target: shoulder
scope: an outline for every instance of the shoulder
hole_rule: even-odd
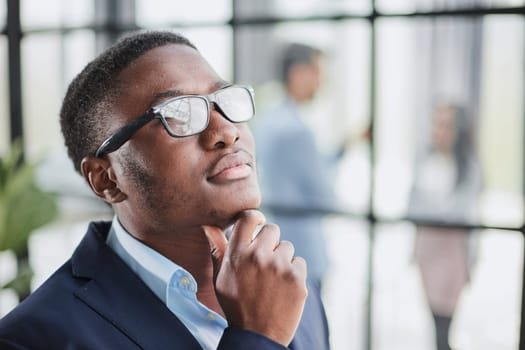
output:
[[[75,308],[69,306],[78,303],[72,291],[80,286],[77,283],[71,275],[71,262],[69,261],[58,270],[41,286],[3,318],[0,321],[0,339],[5,342],[11,342],[15,343],[26,344],[29,339],[41,339],[43,334],[49,337],[60,332],[62,325],[68,322],[70,311]],[[39,346],[35,344],[27,344],[30,345]]]
[[[77,332],[76,325],[80,324],[85,316],[93,314],[88,306],[76,296],[76,292],[82,289],[90,279],[76,275],[73,260],[84,260],[84,266],[96,261],[97,256],[91,252],[97,251],[93,246],[99,244],[104,241],[104,235],[109,223],[91,223],[86,235],[73,255],[73,257],[66,262],[56,271],[38,288],[8,314],[0,320],[0,342],[18,344],[24,344],[33,349],[45,348],[45,344],[40,344],[44,335],[49,344],[54,344],[61,339],[72,336]]]
[[[267,132],[288,132],[286,133],[304,131],[306,130],[306,126],[300,118],[300,113],[297,106],[290,101],[286,100],[269,107],[262,112],[257,117],[257,121],[255,124],[255,129]]]

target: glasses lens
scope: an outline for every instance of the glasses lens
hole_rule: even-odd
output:
[[[242,122],[250,120],[255,114],[252,96],[247,89],[240,87],[233,86],[220,91],[216,95],[216,102],[230,120],[236,122]]]
[[[201,132],[206,128],[208,115],[208,108],[207,101],[200,97],[186,97],[184,98],[176,99],[163,106],[159,111],[165,119],[171,132],[172,133],[177,136],[189,136]]]

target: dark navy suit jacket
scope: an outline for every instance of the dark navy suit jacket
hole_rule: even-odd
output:
[[[181,322],[125,264],[105,242],[111,224],[107,222],[90,223],[88,231],[71,258],[36,291],[0,321],[0,349],[173,349],[196,350],[201,348],[198,342]],[[329,348],[327,322],[317,289],[309,287],[309,294],[298,330],[289,348],[296,350],[324,350]],[[282,346],[261,335],[229,326],[222,336],[218,349],[283,350]]]

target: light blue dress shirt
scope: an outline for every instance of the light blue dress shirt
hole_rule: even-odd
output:
[[[107,239],[107,243],[153,292],[188,329],[205,350],[216,349],[224,330],[227,326],[227,322],[223,317],[199,302],[196,295],[198,287],[194,278],[189,272],[133,237],[126,231],[115,216]]]

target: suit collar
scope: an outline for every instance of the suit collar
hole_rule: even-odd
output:
[[[73,255],[72,260],[73,276],[88,279],[88,282],[75,292],[75,295],[116,328],[125,334],[137,344],[141,349],[156,348],[173,348],[175,344],[184,349],[201,349],[200,345],[183,324],[166,307],[153,293],[124,263],[105,243],[111,224],[110,222],[91,223],[85,236]]]
[[[92,278],[96,273],[101,262],[110,259],[109,253],[110,253],[109,249],[105,249],[101,244],[105,244],[105,240],[111,226],[111,222],[94,222],[90,223],[87,233],[84,237],[72,256],[72,268],[74,277],[88,278]]]

